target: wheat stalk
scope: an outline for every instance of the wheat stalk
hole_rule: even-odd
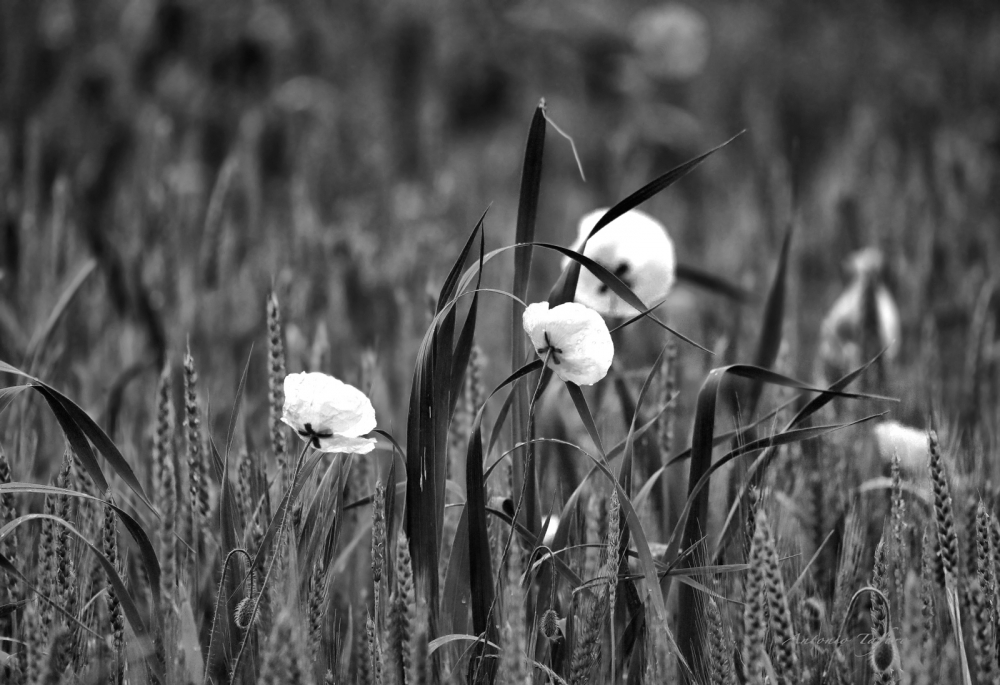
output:
[[[734,676],[731,658],[731,649],[729,637],[726,632],[718,606],[714,598],[709,596],[706,613],[708,625],[709,657],[710,676],[709,681],[712,685],[732,685]]]
[[[774,665],[782,683],[796,683],[798,674],[798,661],[796,651],[796,638],[775,544],[765,512],[761,510],[757,513],[754,547],[760,549],[755,561],[762,565],[762,575],[768,611],[769,624],[773,639]]]
[[[199,536],[208,536],[207,526],[209,517],[209,495],[203,459],[201,425],[197,390],[198,376],[189,347],[184,356],[184,419],[189,487],[190,525],[190,543],[197,553]]]
[[[279,491],[283,488],[287,467],[287,447],[281,419],[284,401],[283,386],[285,374],[285,358],[281,317],[279,305],[276,295],[272,290],[267,297],[268,361],[268,390],[271,451],[278,467],[279,479]]]
[[[761,543],[758,543],[757,529],[760,522],[754,517],[754,533],[749,551],[747,572],[744,577],[743,588],[744,611],[743,616],[743,644],[742,655],[744,675],[748,685],[762,685],[765,681],[764,673],[769,664],[765,645],[767,633],[767,619],[765,613],[764,574],[765,564]]]
[[[958,542],[949,483],[944,467],[936,433],[932,429],[928,434],[928,439],[930,458],[930,468],[934,497],[934,509],[937,537],[939,562],[945,583],[956,582],[959,562]]]
[[[884,534],[876,548],[873,572],[872,586],[880,593],[872,593],[870,610],[872,621],[871,633],[874,646],[872,660],[875,673],[874,682],[878,685],[891,685],[895,680],[892,653],[895,643],[890,637],[890,607],[885,598],[888,591],[889,582],[888,569],[888,551]],[[890,657],[886,663],[885,655],[888,648]]]

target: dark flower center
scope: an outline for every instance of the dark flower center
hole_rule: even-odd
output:
[[[553,362],[558,366],[561,362],[558,355],[564,353],[561,349],[553,346],[550,340],[548,332],[546,331],[544,335],[546,347],[536,351],[539,356],[544,358],[546,355],[550,355]]]
[[[614,275],[620,279],[623,283],[631,289],[633,286],[628,276],[630,269],[630,265],[626,262],[621,262],[613,271]],[[598,292],[603,295],[609,291],[609,288],[606,284],[602,283],[598,286]]]
[[[305,423],[303,429],[297,431],[299,435],[307,439],[315,449],[321,449],[320,439],[329,438],[333,437],[333,432],[328,430],[317,431],[312,428],[311,423]]]

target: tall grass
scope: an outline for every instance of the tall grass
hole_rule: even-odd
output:
[[[4,116],[0,121],[0,186],[4,190],[0,274],[0,681],[16,684],[375,683],[993,683],[1000,672],[1000,524],[997,517],[998,342],[996,157],[988,112],[973,122],[956,110],[990,101],[997,19],[986,10],[976,26],[941,11],[939,30],[960,33],[973,58],[942,52],[930,79],[957,92],[937,94],[937,120],[898,122],[895,101],[840,102],[845,121],[800,120],[802,103],[760,75],[802,68],[759,55],[742,67],[722,41],[714,83],[673,89],[686,107],[709,101],[734,114],[706,116],[694,146],[670,144],[593,90],[595,47],[567,39],[587,28],[567,20],[508,52],[501,68],[470,62],[505,41],[453,30],[435,57],[401,48],[444,33],[435,15],[387,5],[394,22],[359,7],[293,3],[248,16],[236,40],[223,35],[237,20],[175,2],[121,19],[122,45],[96,17],[51,24],[57,2],[5,4]],[[616,365],[593,391],[563,383],[537,358],[520,329],[525,303],[572,301],[583,268],[642,313],[615,327]],[[595,203],[612,206],[593,232],[637,206],[665,217],[680,250],[679,285],[662,306],[639,301],[621,271],[572,251],[558,228]],[[851,250],[880,246],[903,322],[899,353],[891,358],[876,345],[872,287],[862,297],[857,360],[836,382],[814,380],[821,317],[841,286],[836,266]],[[281,423],[283,376],[302,368],[357,381],[378,408],[377,449],[369,455],[322,454]],[[511,122],[483,133],[492,112],[454,105],[456,64],[506,87]],[[608,129],[579,142],[584,166],[602,162],[600,191],[581,190],[562,140],[545,136],[550,122],[584,128],[584,111]],[[556,45],[584,66],[590,85],[536,83],[525,66]],[[726,36],[774,37],[763,18],[809,30],[792,15],[725,7],[718,20]],[[871,428],[889,414],[927,438],[886,447]],[[903,19],[886,16],[872,56],[910,43]],[[464,17],[459,28],[519,21],[539,32],[543,17]],[[44,83],[44,60],[81,63],[60,82]],[[45,54],[8,27],[45,25]],[[532,111],[510,83],[554,93]],[[612,97],[639,112],[655,88]],[[881,76],[850,66],[859,83],[898,75],[888,58]],[[402,104],[409,136],[384,134]],[[319,56],[300,57],[287,35],[307,38]],[[220,46],[201,45],[184,22],[197,22]],[[804,130],[812,135],[796,153],[780,141]],[[326,62],[356,65],[358,78],[327,71]],[[48,91],[65,94],[73,120],[46,98]],[[714,141],[750,122],[748,133],[713,149]],[[853,92],[828,73],[831,100]],[[375,93],[383,75],[406,93]],[[393,60],[378,59],[391,35]],[[848,24],[827,16],[833,35]]]

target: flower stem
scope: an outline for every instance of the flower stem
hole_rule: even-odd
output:
[[[288,520],[288,512],[291,507],[297,481],[307,452],[312,445],[311,441],[306,441],[296,463],[295,468],[286,493],[283,498],[285,502],[281,512],[281,518],[275,538],[275,552],[272,556],[265,575],[261,582],[260,591],[255,598],[248,625],[252,625],[258,611],[260,602],[277,558],[286,521]],[[231,668],[232,677],[235,682],[241,658],[252,631],[248,629],[245,633],[238,652]],[[252,563],[250,570],[250,582],[253,583],[253,567],[256,563]]]

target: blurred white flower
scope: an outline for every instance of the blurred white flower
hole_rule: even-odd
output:
[[[644,304],[651,306],[662,301],[670,291],[675,281],[676,260],[673,244],[664,226],[646,213],[633,209],[608,224],[588,241],[583,254],[605,267],[631,288]],[[638,311],[615,294],[587,269],[582,267],[576,293],[576,301],[608,317],[623,318],[635,315]],[[572,249],[579,251],[583,241],[607,210],[603,207],[587,214],[580,221],[578,238]]]
[[[611,364],[614,353],[614,348],[608,328],[602,317],[595,311],[583,305],[575,303],[566,303],[550,309],[548,302],[530,304],[524,312],[522,324],[540,358],[549,358],[548,365],[563,381],[583,385],[592,385],[604,378]]]
[[[888,420],[875,425],[873,431],[880,458],[887,463],[892,461],[894,452],[899,454],[901,470],[911,473],[917,473],[928,465],[929,457],[928,436],[926,431],[906,426],[894,420]]]
[[[376,439],[363,437],[376,427],[376,419],[374,409],[368,397],[358,389],[325,373],[291,373],[284,378],[284,402],[282,420],[319,451],[332,453],[341,452],[364,454],[369,452],[375,447]]]
[[[691,79],[702,71],[708,59],[710,45],[708,23],[701,13],[681,3],[668,3],[646,9],[636,14],[631,24],[632,41],[639,55],[642,68],[652,76],[666,80],[681,81]]]
[[[824,375],[829,380],[833,380],[860,366],[868,360],[862,358],[866,289],[873,288],[876,324],[880,348],[887,348],[884,357],[888,361],[893,360],[899,351],[901,327],[899,310],[890,292],[882,281],[883,259],[881,251],[876,248],[868,248],[850,255],[846,266],[852,280],[835,302],[821,324],[820,337],[820,359],[824,367]]]

